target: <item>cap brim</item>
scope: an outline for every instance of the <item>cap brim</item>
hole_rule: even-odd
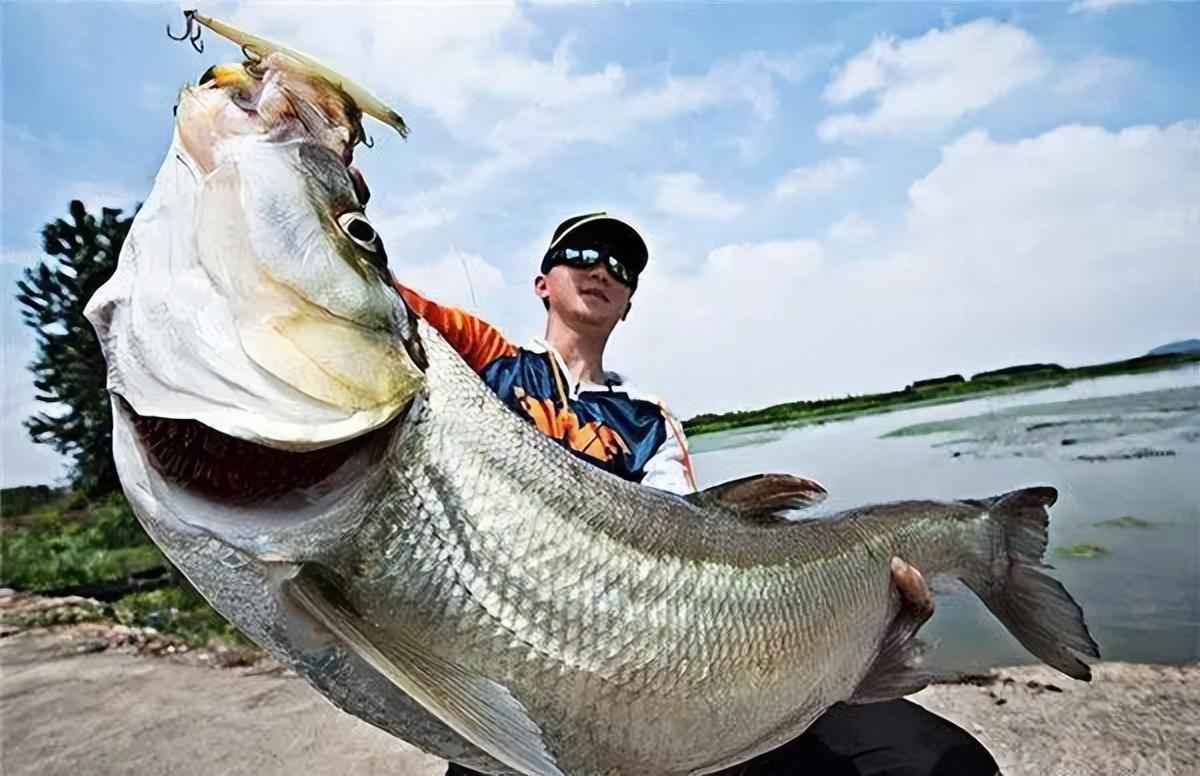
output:
[[[647,264],[648,250],[645,241],[633,227],[618,219],[607,217],[599,217],[577,225],[560,239],[558,246],[575,246],[582,247],[589,243],[608,243],[621,252],[619,258],[632,270],[637,274],[641,273]]]
[[[640,274],[646,268],[647,252],[646,244],[641,235],[627,223],[616,218],[597,218],[577,226],[563,241],[563,246],[576,240],[583,242],[606,242],[620,252],[619,258],[633,271]]]

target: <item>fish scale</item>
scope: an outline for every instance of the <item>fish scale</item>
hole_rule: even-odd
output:
[[[467,596],[460,610],[486,613],[478,620],[464,616],[460,627],[444,622],[437,632],[444,652],[511,687],[532,687],[577,669],[589,670],[600,681],[583,685],[598,692],[597,703],[579,702],[571,709],[597,709],[601,701],[637,709],[654,689],[676,690],[680,680],[689,685],[675,697],[680,708],[651,704],[629,727],[641,726],[647,718],[671,720],[695,734],[702,726],[685,712],[707,691],[706,709],[724,708],[707,733],[717,737],[731,728],[752,728],[762,714],[761,702],[739,704],[727,687],[778,688],[782,665],[812,662],[802,650],[823,630],[811,607],[800,605],[800,600],[827,600],[836,610],[865,612],[871,591],[877,599],[875,629],[881,632],[889,609],[886,576],[873,574],[877,584],[863,586],[843,573],[830,575],[825,591],[806,590],[805,568],[782,554],[774,565],[742,570],[740,578],[728,565],[675,561],[632,551],[608,534],[563,537],[555,552],[538,552],[538,534],[559,533],[561,523],[600,522],[594,518],[576,521],[569,506],[544,520],[508,512],[500,501],[489,515],[463,514],[453,538],[470,546],[444,557],[451,568],[455,557],[489,558],[496,570],[470,568],[471,578],[503,583],[477,591],[469,580],[464,588],[439,588],[446,594]],[[908,532],[896,529],[892,538],[853,526],[865,513],[853,513],[846,519],[854,529],[844,532],[868,566],[882,568]],[[452,429],[435,427],[434,414],[415,425],[422,449],[395,453],[434,461],[443,455],[459,457],[458,451],[438,451],[435,445],[457,437]],[[431,331],[424,334],[431,361],[429,391],[437,391],[432,378],[445,365],[452,381],[460,379],[464,368]],[[545,570],[575,559],[562,590],[514,602],[506,598],[554,578]],[[830,671],[844,685],[866,669],[870,648],[847,652],[860,671]],[[532,604],[561,606],[558,615],[514,619],[517,609]],[[672,633],[662,612],[682,609],[695,613]],[[448,423],[489,424],[500,419],[473,417],[459,408]],[[810,560],[819,568],[830,558],[846,561],[846,551],[832,548]],[[855,642],[827,628],[820,646]],[[491,529],[503,513],[515,524],[511,535]],[[911,556],[938,568],[937,558],[904,546]],[[671,669],[683,664],[707,667],[699,677]],[[576,627],[546,629],[546,625],[569,619],[578,611]],[[504,413],[502,406],[467,400],[464,405]],[[490,475],[502,479],[515,476],[496,461]],[[624,768],[663,767],[659,762],[623,763]],[[512,658],[513,644],[540,645]],[[547,443],[538,453],[554,459],[557,449]],[[655,747],[677,734],[673,731],[656,735]],[[459,467],[451,462],[444,477],[450,483]],[[368,596],[396,597],[399,592],[374,590]],[[803,678],[794,683],[797,696],[808,689]],[[600,726],[607,714],[596,710],[592,724]],[[685,515],[700,528],[703,515]],[[562,548],[576,548],[580,554],[567,558]],[[481,619],[494,631],[476,632]],[[512,493],[512,487],[475,488]],[[572,653],[584,658],[575,663],[563,657]],[[402,512],[421,514],[421,509],[397,507]],[[734,526],[731,535],[742,536],[744,527]],[[592,743],[611,754],[611,744]],[[595,758],[595,751],[582,755],[586,761]],[[711,680],[723,673],[723,686]],[[687,505],[671,500],[676,510]],[[591,646],[581,654],[576,645]]]
[[[410,314],[382,268],[383,245],[368,223],[349,162],[365,92],[279,46],[250,36],[246,45],[269,46],[256,61],[180,93],[177,136],[126,241],[116,271],[86,308],[107,358],[114,419],[114,456],[126,495],[148,533],[215,608],[342,709],[444,758],[495,774],[701,774],[741,762],[794,737],[831,704],[900,697],[924,683],[912,642],[921,617],[903,606],[891,578],[891,558],[904,557],[924,572],[962,579],[1029,651],[1069,676],[1088,678],[1086,660],[1099,656],[1076,603],[1041,565],[1053,488],[1040,487],[972,501],[911,501],[863,507],[818,519],[782,520],[782,511],[812,500],[811,484],[782,474],[729,483],[686,498],[626,482],[581,461],[506,408],[436,331]],[[239,450],[239,455],[176,460],[200,450]],[[242,114],[256,99],[271,100],[270,110]],[[399,117],[376,106],[371,111],[402,127]]]

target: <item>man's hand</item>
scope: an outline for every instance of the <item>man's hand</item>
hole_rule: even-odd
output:
[[[911,564],[898,557],[893,557],[891,561],[891,575],[893,582],[901,593],[903,605],[916,617],[918,622],[923,623],[931,617],[934,611],[934,604],[931,590],[919,570]]]

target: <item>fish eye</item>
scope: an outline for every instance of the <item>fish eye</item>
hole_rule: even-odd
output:
[[[374,252],[378,250],[378,233],[362,213],[358,212],[349,212],[338,217],[338,224],[346,235],[359,246],[367,250]]]

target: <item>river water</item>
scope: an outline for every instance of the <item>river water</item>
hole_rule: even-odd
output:
[[[1036,483],[1057,486],[1061,497],[1052,509],[1047,560],[1081,605],[1104,659],[1176,664],[1200,661],[1200,366],[1169,371],[1080,381],[1064,387],[978,398],[816,425],[731,431],[697,437],[692,446],[700,487],[759,472],[787,472],[817,478],[831,493],[821,513],[862,504],[910,498],[986,497]],[[969,671],[1034,661],[965,588],[952,584],[921,636],[931,644],[927,663],[936,670]]]

